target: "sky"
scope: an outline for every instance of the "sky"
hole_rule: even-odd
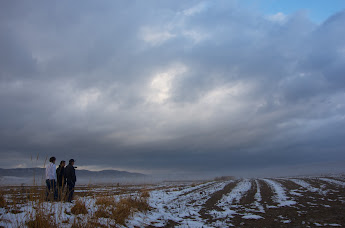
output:
[[[156,174],[187,173],[213,173],[217,174],[254,173],[264,170],[291,170],[295,167],[319,167],[345,161],[345,10],[345,0],[284,1],[272,0],[160,1],[41,1],[0,1],[0,168],[43,166],[47,158],[55,156],[58,161],[74,158],[78,167],[93,170],[114,169]]]

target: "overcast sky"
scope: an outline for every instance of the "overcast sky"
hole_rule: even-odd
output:
[[[159,1],[82,1],[16,1],[0,1],[0,168],[42,166],[46,157],[55,156],[58,161],[74,158],[78,167],[92,169],[115,169],[153,173],[190,172],[232,172],[307,165],[345,160],[345,1],[291,1],[295,4],[284,5],[283,1]]]

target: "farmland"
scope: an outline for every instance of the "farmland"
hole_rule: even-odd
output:
[[[345,227],[345,177],[341,175],[333,176],[242,179],[224,180],[201,182],[163,182],[158,184],[142,185],[99,185],[77,186],[75,196],[76,200],[72,204],[63,202],[46,202],[41,198],[44,193],[44,187],[7,186],[1,187],[0,212],[0,226],[7,227],[32,227],[32,224],[47,223],[53,227],[211,227]]]

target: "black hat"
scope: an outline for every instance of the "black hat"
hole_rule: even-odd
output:
[[[70,159],[69,162],[70,163],[75,162],[75,160],[74,159]]]

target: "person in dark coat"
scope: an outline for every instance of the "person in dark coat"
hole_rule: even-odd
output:
[[[66,182],[65,167],[65,161],[62,160],[60,163],[60,164],[56,171],[57,177],[58,195],[59,200],[61,200],[63,195],[64,189],[65,185],[66,187]]]
[[[67,201],[70,202],[72,202],[73,195],[74,193],[74,189],[76,181],[75,169],[73,165],[74,165],[75,162],[74,159],[70,159],[68,164],[65,169],[65,174],[67,181],[68,193],[68,197]]]

